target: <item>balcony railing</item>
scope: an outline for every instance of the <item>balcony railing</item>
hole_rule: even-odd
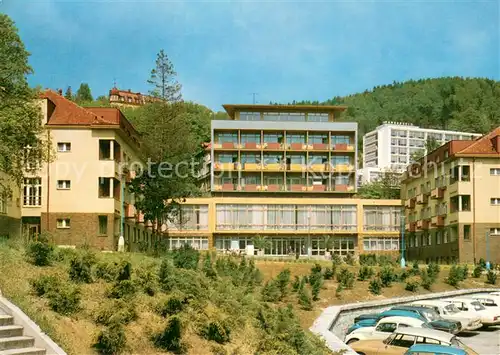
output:
[[[250,192],[285,192],[283,191],[292,192],[340,192],[342,193],[354,191],[354,186],[344,184],[332,185],[331,187],[325,184],[316,185],[296,184],[285,184],[287,185],[273,184],[264,185],[258,184],[247,184],[241,185],[230,183],[223,184],[214,184],[214,191],[227,191]]]
[[[239,149],[248,150],[280,150],[303,151],[307,150],[312,151],[328,151],[351,152],[355,152],[355,146],[352,144],[347,144],[343,143],[339,144],[317,143],[307,143],[303,142],[293,143],[269,142],[247,142],[243,143],[227,142],[221,142],[219,143],[214,143],[212,147],[216,150],[235,150]]]

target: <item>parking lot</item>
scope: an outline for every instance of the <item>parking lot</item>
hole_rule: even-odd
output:
[[[478,353],[482,355],[500,355],[500,326],[494,326],[496,327],[483,328],[477,331],[473,332],[465,333],[461,333],[459,336],[465,344],[473,349]]]

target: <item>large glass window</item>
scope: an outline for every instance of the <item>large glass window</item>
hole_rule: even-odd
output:
[[[326,134],[309,134],[308,139],[308,144],[327,144],[328,142],[328,135]]]
[[[349,185],[349,176],[345,175],[337,175],[334,177],[334,181],[335,185]]]
[[[23,182],[23,206],[41,206],[41,199],[42,193],[41,178],[25,178]]]
[[[170,249],[178,249],[182,247],[184,245],[188,245],[195,249],[200,250],[207,250],[208,248],[208,238],[204,237],[199,237],[196,236],[192,237],[170,237],[167,239],[169,246]]]
[[[255,143],[260,144],[261,142],[261,137],[260,133],[256,132],[252,132],[254,133],[241,133],[241,142],[242,144],[249,143]]]
[[[282,143],[283,141],[283,133],[264,133],[264,142],[267,143]]]
[[[350,144],[350,137],[346,135],[332,135],[331,137],[332,143],[333,145],[338,144]]]
[[[269,164],[278,163],[282,162],[283,158],[283,155],[278,153],[277,154],[269,153],[265,153],[264,156],[264,163]]]
[[[331,158],[331,165],[335,167],[335,166],[340,165],[349,165],[350,163],[350,158],[349,156],[339,155],[333,155]]]
[[[261,120],[261,113],[259,112],[240,112],[239,116],[241,121],[257,121]]]
[[[305,120],[305,113],[296,113],[292,112],[290,113],[284,112],[266,112],[262,114],[265,121],[285,121],[300,122],[304,122]]]
[[[389,237],[363,237],[363,247],[364,251],[395,251],[399,250],[399,238]]]
[[[168,224],[169,228],[175,230],[208,230],[208,205],[181,205],[177,214],[171,218]]]
[[[307,116],[307,121],[314,122],[328,122],[328,113],[308,113]]]
[[[399,231],[400,227],[401,208],[393,206],[364,206],[364,230],[389,231]]]
[[[225,163],[232,163],[237,161],[237,155],[230,153],[221,153],[216,155],[216,162]]]
[[[238,136],[236,132],[216,132],[215,135],[215,139],[216,143],[221,143],[219,144],[226,143],[238,143]]]
[[[242,153],[241,156],[241,163],[245,164],[246,163],[260,163],[261,159],[261,158],[260,154],[246,153]]]
[[[286,138],[286,140],[287,144],[298,143],[306,144],[305,143],[305,134],[301,133],[287,133]]]

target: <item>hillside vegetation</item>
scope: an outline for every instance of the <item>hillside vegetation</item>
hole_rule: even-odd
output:
[[[444,77],[440,78],[414,80],[375,87],[371,90],[343,97],[335,97],[324,102],[299,101],[295,104],[310,104],[347,105],[348,109],[342,118],[343,120],[359,122],[359,137],[372,130],[384,121],[406,122],[428,128],[436,128],[481,133],[485,133],[500,125],[500,82],[488,79],[478,78]]]

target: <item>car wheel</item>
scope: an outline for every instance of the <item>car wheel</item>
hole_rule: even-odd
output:
[[[358,341],[360,340],[356,338],[353,338],[349,340],[346,344],[348,345]]]
[[[365,353],[361,352],[357,352],[358,355],[365,355]]]

